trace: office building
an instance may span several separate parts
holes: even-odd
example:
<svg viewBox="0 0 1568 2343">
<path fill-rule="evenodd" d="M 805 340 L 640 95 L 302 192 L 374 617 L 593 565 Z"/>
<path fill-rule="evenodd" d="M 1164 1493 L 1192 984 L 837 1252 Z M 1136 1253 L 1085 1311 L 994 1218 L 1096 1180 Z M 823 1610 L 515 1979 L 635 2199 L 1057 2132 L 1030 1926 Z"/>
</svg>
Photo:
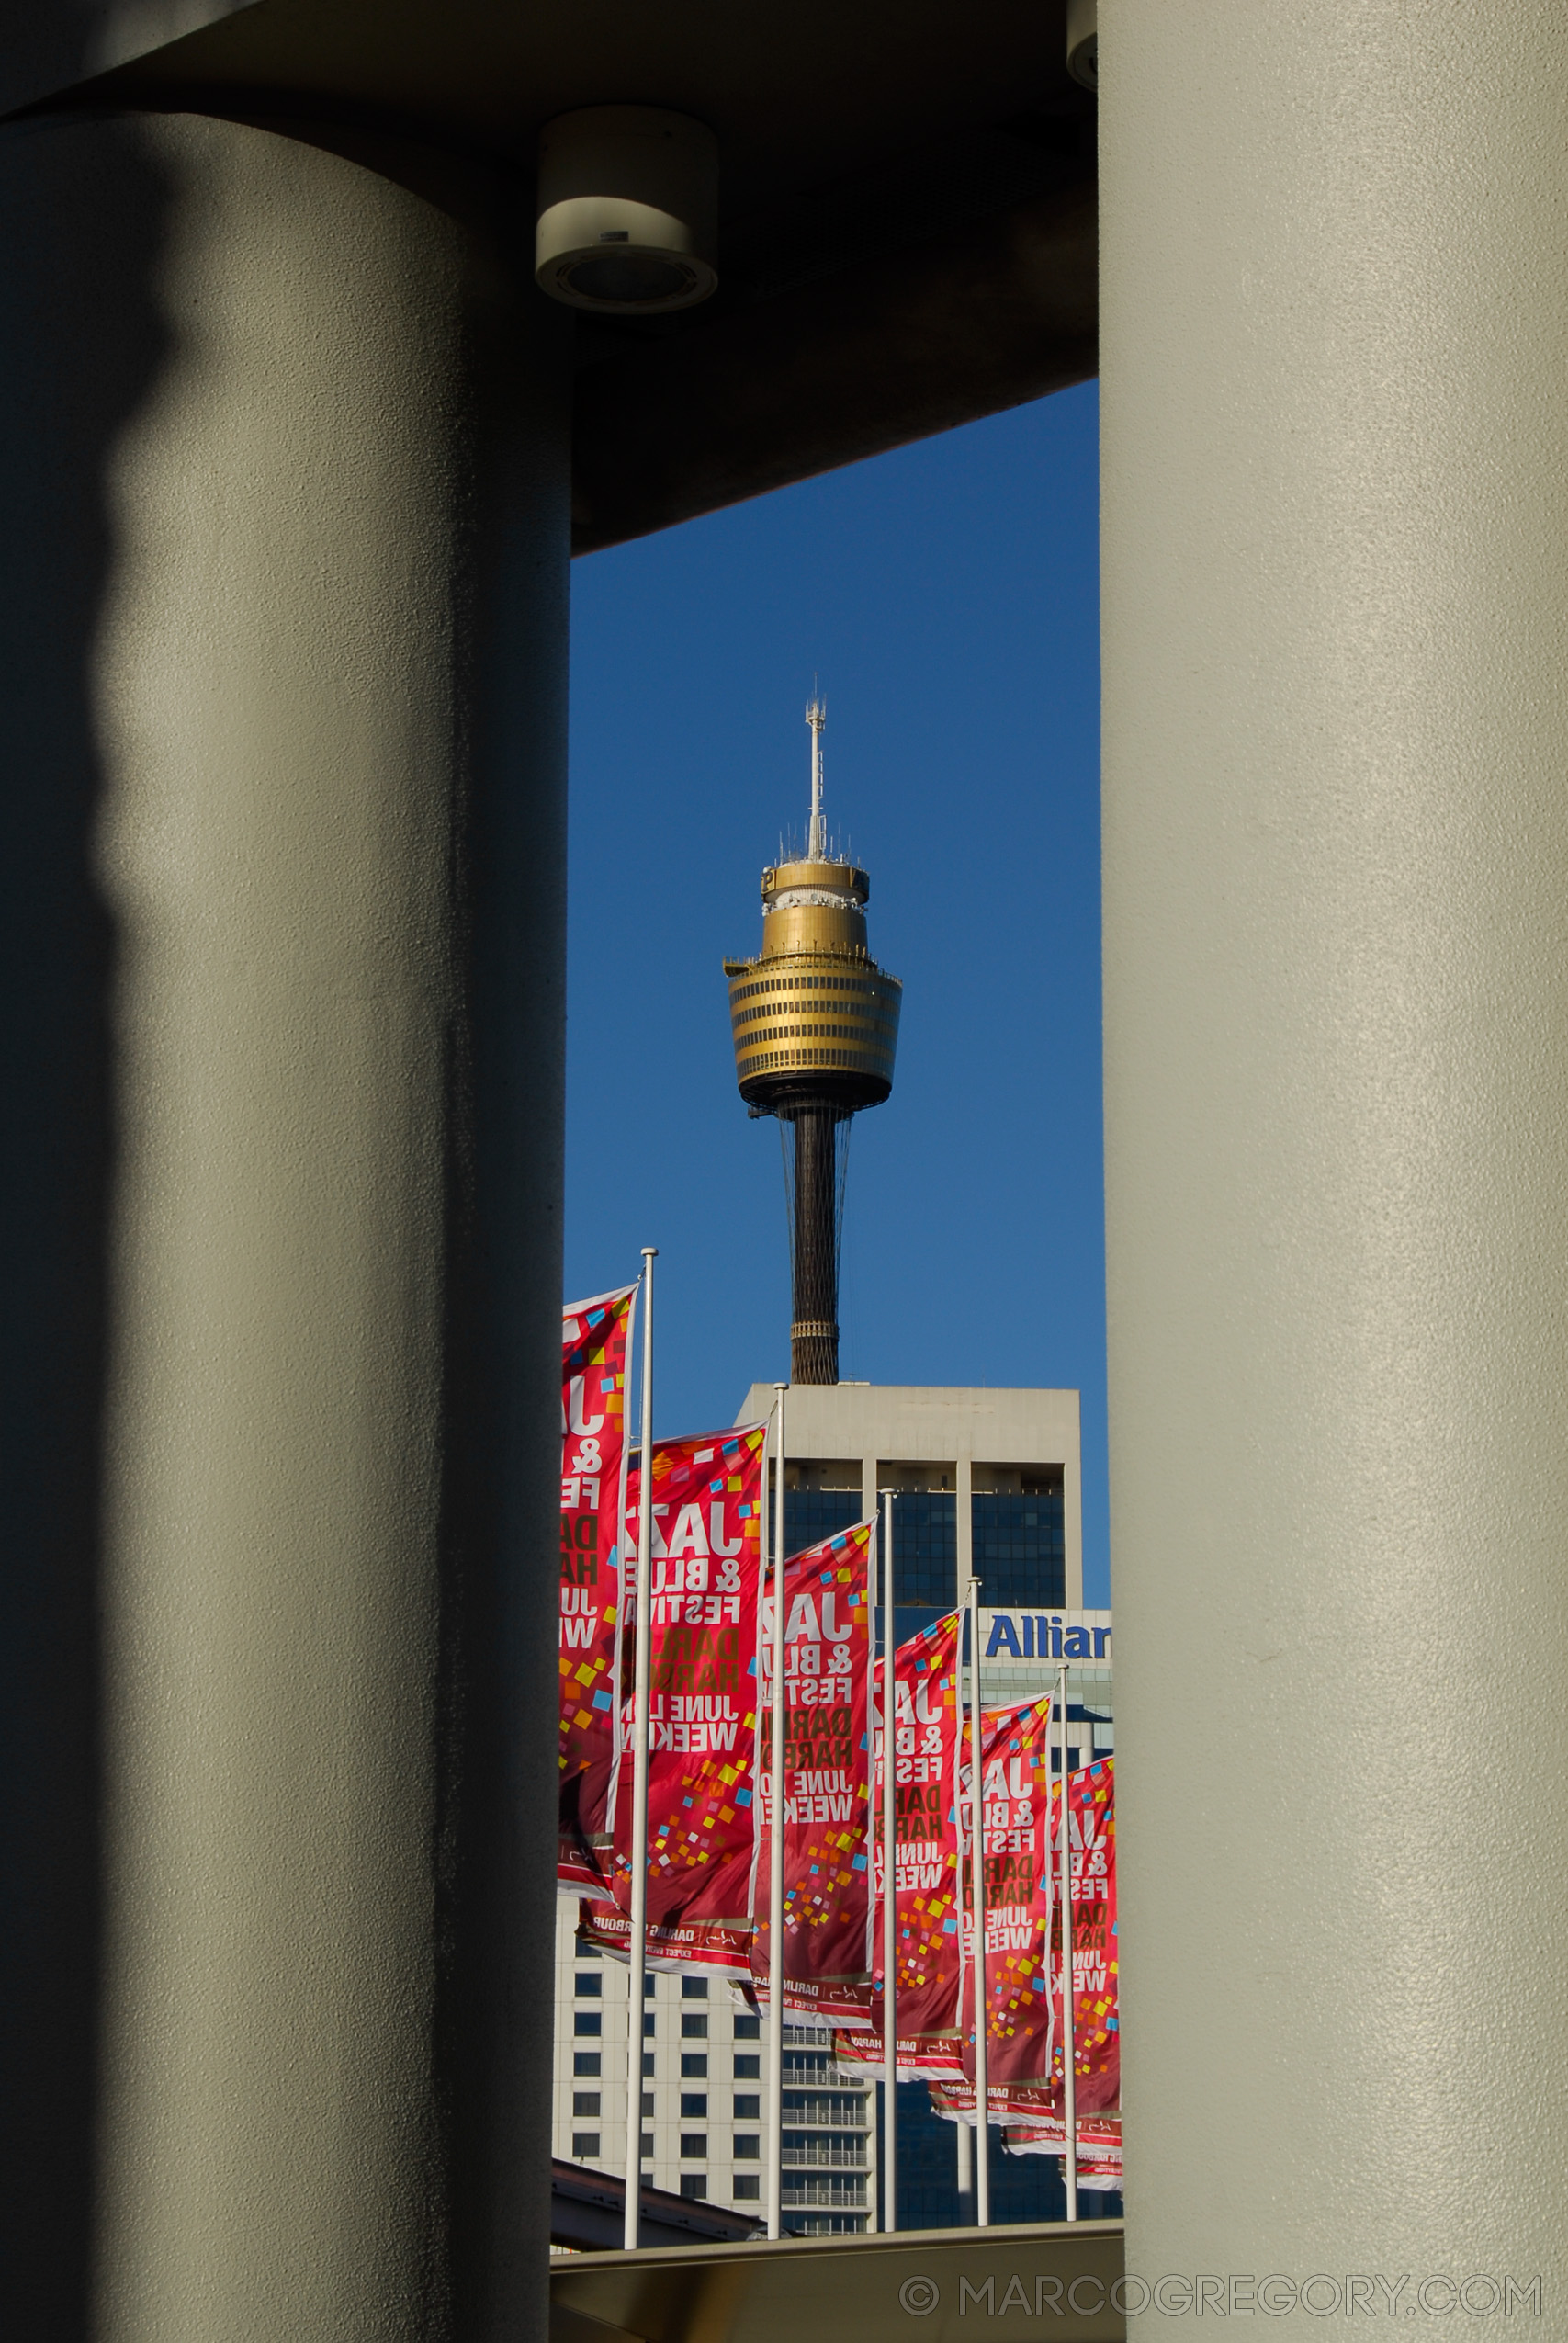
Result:
<svg viewBox="0 0 1568 2343">
<path fill-rule="evenodd" d="M 845 1384 L 789 1388 L 785 1403 L 784 1505 L 786 1550 L 793 1552 L 863 1517 L 892 1491 L 895 1638 L 900 1642 L 953 1608 L 971 1574 L 982 1582 L 981 1690 L 987 1704 L 1027 1699 L 1055 1688 L 1061 1658 L 1069 1661 L 1067 1760 L 1074 1767 L 1113 1749 L 1111 1614 L 1083 1612 L 1079 1398 L 1077 1391 Z M 973 2218 L 973 2200 L 959 2195 L 956 2129 L 933 2114 L 924 2085 L 899 2086 L 899 2225 L 940 2228 Z M 1054 2218 L 1062 2213 L 1062 2190 L 1054 2158 L 1009 2158 L 991 2132 L 992 2219 L 1000 2222 Z M 774 1402 L 773 1387 L 753 1384 L 737 1421 L 758 1421 Z"/>
<path fill-rule="evenodd" d="M 870 1513 L 883 1490 L 893 1492 L 896 1634 L 900 1640 L 955 1604 L 958 1588 L 973 1574 L 980 1578 L 987 1605 L 1043 1611 L 1082 1608 L 1082 1556 L 1079 1407 L 1076 1391 L 842 1384 L 791 1387 L 787 1396 L 785 1434 L 785 1534 L 792 1552 Z M 750 1388 L 737 1421 L 759 1421 L 773 1407 L 774 1387 L 759 1382 Z"/>
<path fill-rule="evenodd" d="M 768 2020 L 748 2008 L 739 1990 L 723 1976 L 650 1971 L 645 1980 L 639 2133 L 642 2180 L 675 2195 L 762 2214 Z M 556 2043 L 552 2120 L 553 2155 L 617 2175 L 626 2171 L 629 1974 L 625 1964 L 577 1941 L 577 1902 L 561 1897 L 558 1911 L 556 1955 Z M 792 2235 L 859 2234 L 866 2227 L 873 2094 L 862 2077 L 838 2067 L 829 2030 L 805 2024 L 785 2026 L 783 2218 Z"/>
<path fill-rule="evenodd" d="M 1078 1394 L 1074 1391 L 843 1385 L 791 1387 L 785 1402 L 784 1541 L 791 1554 L 865 1517 L 885 1489 L 893 1491 L 895 1636 L 900 1641 L 953 1607 L 971 1569 L 982 1581 L 982 1699 L 993 1705 L 1053 1690 L 1061 1658 L 1069 1662 L 1069 1766 L 1086 1763 L 1113 1748 L 1111 1614 L 1083 1611 Z M 642 2175 L 660 2189 L 742 2210 L 761 2203 L 766 2026 L 724 1978 L 649 1974 L 643 2018 Z M 835 2062 L 831 2032 L 804 2023 L 785 2028 L 784 2222 L 794 2234 L 860 2233 L 878 2206 L 877 2088 Z M 554 2153 L 619 2174 L 625 2165 L 627 1971 L 575 1941 L 576 1905 L 563 1899 L 558 1923 Z M 923 2085 L 899 2087 L 899 2217 L 901 2224 L 939 2228 L 973 2216 L 958 2195 L 955 2130 L 931 2114 Z M 1061 2188 L 1052 2158 L 1008 2158 L 992 2133 L 993 2218 L 1045 2219 L 1060 2211 Z M 774 1404 L 773 1386 L 752 1385 L 736 1421 L 759 1421 Z"/>
</svg>

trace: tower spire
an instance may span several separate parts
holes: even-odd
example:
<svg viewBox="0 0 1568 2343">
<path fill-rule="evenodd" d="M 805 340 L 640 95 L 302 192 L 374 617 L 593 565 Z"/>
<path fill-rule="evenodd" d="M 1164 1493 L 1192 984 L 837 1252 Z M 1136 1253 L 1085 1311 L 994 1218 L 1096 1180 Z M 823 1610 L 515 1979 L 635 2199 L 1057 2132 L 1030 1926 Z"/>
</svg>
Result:
<svg viewBox="0 0 1568 2343">
<path fill-rule="evenodd" d="M 812 733 L 811 827 L 804 857 L 782 859 L 761 874 L 762 949 L 755 957 L 726 960 L 738 1086 L 752 1115 L 776 1116 L 783 1127 L 792 1236 L 791 1379 L 797 1384 L 832 1385 L 839 1375 L 838 1283 L 844 1152 L 851 1117 L 887 1098 L 891 1091 L 902 994 L 900 982 L 871 958 L 864 914 L 871 887 L 867 873 L 846 857 L 829 861 L 823 806 L 821 736 L 827 709 L 815 691 L 805 716 Z"/>
<path fill-rule="evenodd" d="M 815 696 L 806 709 L 806 719 L 812 732 L 811 806 L 807 859 L 822 862 L 828 856 L 823 797 L 822 735 L 826 721 L 826 704 Z"/>
</svg>

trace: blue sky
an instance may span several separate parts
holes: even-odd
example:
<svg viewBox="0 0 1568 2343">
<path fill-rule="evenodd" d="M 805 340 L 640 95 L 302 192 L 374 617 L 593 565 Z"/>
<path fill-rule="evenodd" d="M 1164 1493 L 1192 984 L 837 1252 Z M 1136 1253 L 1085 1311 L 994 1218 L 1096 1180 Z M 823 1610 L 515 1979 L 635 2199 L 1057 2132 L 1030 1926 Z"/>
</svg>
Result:
<svg viewBox="0 0 1568 2343">
<path fill-rule="evenodd" d="M 729 1422 L 750 1383 L 788 1372 L 788 1254 L 777 1125 L 750 1121 L 735 1090 L 721 959 L 760 947 L 759 873 L 806 816 L 810 753 L 803 710 L 817 678 L 829 707 L 825 759 L 829 825 L 871 870 L 871 949 L 906 987 L 893 1098 L 853 1125 L 843 1249 L 841 1374 L 879 1382 L 1077 1387 L 1084 1397 L 1086 1593 L 1108 1600 L 1100 1070 L 1095 387 L 1090 385 L 580 562 L 573 569 L 567 1296 L 595 1292 L 635 1275 L 643 1241 L 659 1244 L 655 1429 L 669 1434 Z"/>
</svg>

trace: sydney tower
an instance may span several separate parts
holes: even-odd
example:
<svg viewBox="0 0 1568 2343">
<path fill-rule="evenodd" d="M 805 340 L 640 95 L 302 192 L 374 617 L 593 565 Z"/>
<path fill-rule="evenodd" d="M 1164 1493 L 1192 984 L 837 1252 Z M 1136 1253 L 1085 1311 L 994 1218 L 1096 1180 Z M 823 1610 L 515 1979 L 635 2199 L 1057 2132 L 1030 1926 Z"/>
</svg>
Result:
<svg viewBox="0 0 1568 2343">
<path fill-rule="evenodd" d="M 763 870 L 763 945 L 757 958 L 726 961 L 739 1089 L 753 1116 L 776 1116 L 784 1137 L 790 1205 L 793 1277 L 792 1381 L 800 1384 L 833 1384 L 839 1379 L 838 1276 L 843 1178 L 850 1117 L 886 1100 L 891 1091 L 902 992 L 900 981 L 879 968 L 867 949 L 865 911 L 871 887 L 867 872 L 829 850 L 824 812 L 821 740 L 826 710 L 815 699 L 806 711 L 812 736 L 811 813 L 806 855 Z"/>
</svg>

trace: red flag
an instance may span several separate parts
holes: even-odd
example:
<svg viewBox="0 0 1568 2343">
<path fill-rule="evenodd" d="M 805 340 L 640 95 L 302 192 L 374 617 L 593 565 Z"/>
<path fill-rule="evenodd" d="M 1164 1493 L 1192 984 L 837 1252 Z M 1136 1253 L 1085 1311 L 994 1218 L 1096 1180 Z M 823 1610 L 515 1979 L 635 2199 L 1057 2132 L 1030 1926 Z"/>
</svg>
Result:
<svg viewBox="0 0 1568 2343">
<path fill-rule="evenodd" d="M 1009 2154 L 1065 2156 L 1066 2132 L 1059 2088 L 1053 2105 L 1051 2091 L 1044 2086 L 1012 2084 L 988 2090 L 990 2120 L 1004 2126 L 1005 2145 Z M 1122 2117 L 1119 2110 L 1105 2110 L 1079 2116 L 1077 2122 L 1078 2175 L 1081 2186 L 1102 2190 L 1122 2189 Z M 972 2081 L 943 2080 L 928 2086 L 933 2112 L 946 2121 L 976 2124 L 976 2095 Z"/>
<path fill-rule="evenodd" d="M 922 2033 L 906 2033 L 900 2026 L 896 2046 L 896 2073 L 898 2080 L 908 2081 L 939 2077 L 960 2081 L 962 2077 L 961 2052 L 956 2028 Z M 840 2066 L 855 2066 L 880 2079 L 885 2072 L 884 2041 L 881 2033 L 872 2030 L 881 2010 L 875 2007 L 857 2026 L 843 2026 L 836 2030 L 834 2056 Z"/>
<path fill-rule="evenodd" d="M 994 2110 L 1006 2106 L 1009 2085 L 1035 2086 L 1059 2112 L 1062 2105 L 1061 1968 L 1059 1865 L 1061 1787 L 1049 1775 L 1050 1699 L 1046 1696 L 1027 1709 L 998 1712 L 983 1719 L 983 1828 L 987 1892 L 987 2078 Z M 1072 1868 L 1077 2095 L 1080 2115 L 1115 2107 L 1119 2099 L 1119 2021 L 1115 1895 L 1113 1760 L 1107 1758 L 1071 1775 L 1068 1795 Z M 966 2077 L 974 2077 L 973 1925 L 967 1917 L 963 2057 Z"/>
<path fill-rule="evenodd" d="M 645 1959 L 649 1966 L 673 1970 L 681 1967 L 743 1973 L 749 1968 L 751 1928 L 750 1919 L 734 1922 L 658 1920 L 646 1921 Z M 584 1899 L 581 1904 L 577 1937 L 582 1943 L 597 1947 L 616 1960 L 629 1960 L 632 1930 L 629 1914 L 615 1905 Z"/>
<path fill-rule="evenodd" d="M 647 1911 L 649 1952 L 664 1959 L 743 1973 L 749 1970 L 759 1709 L 757 1656 L 761 1606 L 760 1530 L 763 1426 L 656 1443 L 653 1454 L 651 1625 Z M 629 1696 L 625 1709 L 614 1808 L 614 1890 L 619 1912 L 629 1913 L 634 1790 Z M 640 1472 L 635 1459 L 627 1477 L 626 1590 L 631 1617 Z M 623 1639 L 622 1680 L 628 1696 L 634 1637 Z M 611 1923 L 604 1941 L 626 1940 Z"/>
<path fill-rule="evenodd" d="M 562 1318 L 562 1450 L 559 1654 L 559 1788 L 558 1881 L 592 1896 L 608 1896 L 608 1803 L 618 1729 L 615 1692 L 620 1609 L 617 1529 L 624 1510 L 626 1461 L 625 1429 L 626 1365 L 637 1289 L 635 1285 L 564 1307 Z"/>
<path fill-rule="evenodd" d="M 1074 2038 L 1077 2109 L 1080 2117 L 1120 2105 L 1119 1964 L 1114 1814 L 1114 1760 L 1108 1756 L 1070 1777 L 1068 1800 L 1073 1918 Z M 1062 1937 L 1059 1908 L 1053 1915 L 1051 1941 L 1052 1973 L 1049 1993 L 1054 2011 L 1061 2007 Z M 1054 1873 L 1059 1865 L 1061 1790 L 1059 1782 L 1053 1792 L 1051 1824 Z M 1062 2064 L 1060 2039 L 1054 2041 L 1053 2083 L 1060 2104 Z"/>
<path fill-rule="evenodd" d="M 1101 2191 L 1122 2191 L 1123 2185 L 1121 2119 L 1120 2111 L 1107 2111 L 1078 2118 L 1077 2128 L 1077 2179 L 1080 2187 Z M 1005 2124 L 1006 2152 L 1014 2155 L 1050 2155 L 1063 2159 L 1066 2146 L 1065 2120 L 1058 2107 L 1054 2114 Z"/>
<path fill-rule="evenodd" d="M 866 1820 L 869 1802 L 868 1696 L 871 1648 L 868 1556 L 876 1526 L 871 1519 L 790 1557 L 785 1567 L 784 2008 L 827 2017 L 860 2018 L 867 2002 L 871 1971 L 871 1902 Z M 759 1997 L 766 2001 L 770 1983 L 769 1877 L 771 1830 L 773 1600 L 771 1588 L 764 1597 L 761 1655 L 763 1715 L 760 1743 L 760 1835 L 751 1968 Z"/>
<path fill-rule="evenodd" d="M 894 1651 L 897 2069 L 908 2079 L 958 2064 L 959 1935 L 957 1915 L 956 1770 L 958 1748 L 958 1615 L 952 1613 Z M 876 1751 L 874 1964 L 875 2005 L 866 2022 L 877 2030 L 882 1986 L 882 1770 L 885 1753 L 878 1697 L 874 1723 Z"/>
<path fill-rule="evenodd" d="M 1054 1888 L 1047 1851 L 1046 1824 L 1051 1793 L 1050 1730 L 1053 1702 L 1049 1694 L 1031 1703 L 982 1714 L 982 1780 L 987 2002 L 987 2079 L 989 2088 L 1038 2079 L 1047 2074 L 1054 2033 L 1045 1952 Z M 974 2077 L 975 1933 L 971 1894 L 964 1917 L 964 2065 L 966 2077 Z M 966 1878 L 972 1864 L 968 1797 L 964 1798 Z"/>
</svg>

